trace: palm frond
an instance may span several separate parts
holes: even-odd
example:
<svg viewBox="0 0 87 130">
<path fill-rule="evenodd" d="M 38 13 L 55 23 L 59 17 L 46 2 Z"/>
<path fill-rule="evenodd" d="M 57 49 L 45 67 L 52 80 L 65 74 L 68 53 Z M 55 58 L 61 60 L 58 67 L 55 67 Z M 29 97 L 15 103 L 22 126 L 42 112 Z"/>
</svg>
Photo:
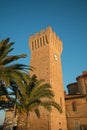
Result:
<svg viewBox="0 0 87 130">
<path fill-rule="evenodd" d="M 6 69 L 13 72 L 14 70 L 14 72 L 17 71 L 23 72 L 24 70 L 26 73 L 30 73 L 27 71 L 30 69 L 28 65 L 20 64 L 11 64 L 13 65 L 9 65 L 5 67 Z"/>
<path fill-rule="evenodd" d="M 8 56 L 2 59 L 2 61 L 0 61 L 0 65 L 6 65 L 13 62 L 14 61 L 15 61 L 21 58 L 24 58 L 28 55 L 24 54 L 19 54 L 21 55 L 9 56 Z"/>
<path fill-rule="evenodd" d="M 7 48 L 6 47 L 9 42 L 10 38 L 7 38 L 7 39 L 0 41 L 0 60 L 5 50 L 7 50 Z"/>
<path fill-rule="evenodd" d="M 30 94 L 30 96 L 29 100 L 32 101 L 30 100 L 34 99 L 32 100 L 41 98 L 42 99 L 43 98 L 47 98 L 52 99 L 52 98 L 54 95 L 53 91 L 49 88 L 51 88 L 50 84 L 44 84 L 40 86 L 39 87 L 36 83 L 35 86 L 32 90 Z"/>
<path fill-rule="evenodd" d="M 3 51 L 2 55 L 0 57 L 2 59 L 6 57 L 7 55 L 8 57 L 8 54 L 15 48 L 11 48 L 12 45 L 13 47 L 14 43 L 10 43 L 8 44 L 7 44 Z"/>
<path fill-rule="evenodd" d="M 52 110 L 52 106 L 57 109 L 60 113 L 62 113 L 62 109 L 59 104 L 54 101 L 43 101 L 43 103 L 42 101 L 40 105 L 44 107 L 46 109 L 50 111 Z"/>
</svg>

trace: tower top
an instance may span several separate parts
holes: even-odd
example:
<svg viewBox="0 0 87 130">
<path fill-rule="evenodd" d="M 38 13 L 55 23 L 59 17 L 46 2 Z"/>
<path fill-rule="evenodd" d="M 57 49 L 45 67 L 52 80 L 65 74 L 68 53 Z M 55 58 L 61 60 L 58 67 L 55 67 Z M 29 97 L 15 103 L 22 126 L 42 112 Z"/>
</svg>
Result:
<svg viewBox="0 0 87 130">
<path fill-rule="evenodd" d="M 33 50 L 39 49 L 44 46 L 49 44 L 54 45 L 57 49 L 58 47 L 58 49 L 60 52 L 61 54 L 62 50 L 62 41 L 60 39 L 52 29 L 51 26 L 49 26 L 45 29 L 47 30 L 42 30 L 38 33 L 34 33 L 36 34 L 30 36 L 30 40 L 29 41 L 30 45 L 30 49 Z"/>
<path fill-rule="evenodd" d="M 51 26 L 48 26 L 45 31 L 43 28 L 39 33 L 35 33 L 35 34 L 30 36 L 30 38 L 33 38 L 39 36 L 43 34 L 44 35 L 46 33 L 50 34 L 51 33 L 55 35 L 55 37 L 56 37 L 60 40 L 59 38 L 54 31 L 53 31 Z"/>
</svg>

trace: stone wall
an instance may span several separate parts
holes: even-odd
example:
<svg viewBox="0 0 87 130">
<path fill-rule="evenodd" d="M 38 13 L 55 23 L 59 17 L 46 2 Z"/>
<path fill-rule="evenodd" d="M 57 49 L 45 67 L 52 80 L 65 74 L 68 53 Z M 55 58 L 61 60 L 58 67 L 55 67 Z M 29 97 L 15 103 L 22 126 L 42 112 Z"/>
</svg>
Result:
<svg viewBox="0 0 87 130">
<path fill-rule="evenodd" d="M 66 108 L 67 120 L 68 126 L 68 130 L 86 130 L 84 128 L 86 127 L 87 130 L 87 100 L 85 96 L 80 96 L 80 95 L 76 97 L 74 96 L 71 97 L 73 98 L 67 99 L 65 100 Z"/>
<path fill-rule="evenodd" d="M 30 36 L 29 45 L 30 45 L 31 55 L 30 65 L 35 67 L 36 69 L 35 71 L 30 73 L 31 75 L 35 73 L 37 75 L 38 79 L 45 79 L 45 83 L 46 82 L 52 85 L 52 90 L 54 91 L 55 95 L 54 100 L 59 103 L 61 106 L 63 110 L 63 113 L 61 114 L 56 110 L 55 109 L 50 113 L 46 111 L 41 108 L 41 115 L 40 119 L 37 119 L 33 113 L 31 113 L 31 117 L 30 122 L 32 130 L 67 130 L 66 121 L 65 109 L 64 94 L 63 84 L 62 75 L 61 55 L 62 51 L 62 42 L 52 29 L 53 28 L 49 27 L 45 30 L 41 30 L 40 33 L 36 33 L 35 35 Z M 35 123 L 34 127 L 33 125 L 33 120 Z"/>
</svg>

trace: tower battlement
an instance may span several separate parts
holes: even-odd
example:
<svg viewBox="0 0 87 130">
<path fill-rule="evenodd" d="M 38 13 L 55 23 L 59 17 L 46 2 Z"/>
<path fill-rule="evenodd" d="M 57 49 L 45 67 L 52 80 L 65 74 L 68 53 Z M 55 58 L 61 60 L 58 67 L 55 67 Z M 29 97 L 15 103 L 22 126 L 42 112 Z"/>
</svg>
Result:
<svg viewBox="0 0 87 130">
<path fill-rule="evenodd" d="M 40 33 L 35 33 L 35 34 L 30 36 L 30 41 L 29 39 L 30 47 L 31 51 L 35 51 L 34 50 L 42 48 L 44 46 L 51 44 L 53 44 L 55 47 L 56 48 L 60 51 L 61 54 L 62 50 L 62 42 L 56 34 L 52 29 L 50 26 L 45 29 L 47 30 L 41 30 Z"/>
</svg>

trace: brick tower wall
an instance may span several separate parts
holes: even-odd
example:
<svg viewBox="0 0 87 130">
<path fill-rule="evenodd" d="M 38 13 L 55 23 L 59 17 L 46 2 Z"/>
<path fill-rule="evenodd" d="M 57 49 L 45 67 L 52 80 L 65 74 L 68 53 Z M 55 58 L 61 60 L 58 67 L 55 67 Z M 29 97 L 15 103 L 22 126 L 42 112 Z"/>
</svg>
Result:
<svg viewBox="0 0 87 130">
<path fill-rule="evenodd" d="M 45 79 L 45 82 L 47 82 L 51 84 L 52 86 L 52 90 L 53 90 L 55 94 L 55 98 L 54 98 L 56 102 L 58 102 L 61 106 L 63 110 L 63 112 L 61 115 L 57 110 L 53 109 L 51 113 L 50 113 L 46 111 L 41 108 L 42 114 L 40 119 L 36 119 L 38 118 L 32 113 L 30 121 L 31 126 L 32 130 L 59 130 L 59 129 L 63 130 L 67 130 L 66 121 L 65 110 L 64 93 L 63 85 L 62 74 L 61 56 L 62 50 L 62 42 L 55 33 L 56 32 L 53 32 L 51 27 L 48 27 L 45 32 L 43 29 L 40 33 L 36 33 L 35 35 L 30 36 L 30 40 L 29 43 L 31 52 L 31 56 L 30 65 L 35 67 L 37 69 L 33 72 L 37 75 L 38 79 Z M 32 121 L 33 123 L 33 121 L 37 122 L 35 123 L 34 124 L 36 124 L 34 127 Z M 31 75 L 33 74 L 31 71 Z"/>
</svg>

